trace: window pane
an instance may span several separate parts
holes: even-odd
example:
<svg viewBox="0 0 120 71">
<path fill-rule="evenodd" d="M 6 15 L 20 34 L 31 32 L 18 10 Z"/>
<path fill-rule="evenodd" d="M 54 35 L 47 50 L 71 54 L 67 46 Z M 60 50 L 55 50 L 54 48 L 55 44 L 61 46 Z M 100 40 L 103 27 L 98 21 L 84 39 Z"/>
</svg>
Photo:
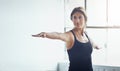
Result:
<svg viewBox="0 0 120 71">
<path fill-rule="evenodd" d="M 91 29 L 87 29 L 88 34 L 90 38 L 95 42 L 93 43 L 95 43 L 102 49 L 98 50 L 94 49 L 92 55 L 93 60 L 92 58 L 93 62 L 93 64 L 98 65 L 105 65 L 106 63 L 106 54 L 107 50 L 106 52 L 107 48 L 106 50 L 107 41 L 107 37 L 106 39 L 107 35 L 106 31 L 108 30 L 105 29 L 97 29 L 89 28 Z"/>
<path fill-rule="evenodd" d="M 108 49 L 107 60 L 109 62 L 106 62 L 110 65 L 120 66 L 120 29 L 109 29 L 108 32 L 108 44 L 107 51 Z"/>
<path fill-rule="evenodd" d="M 119 25 L 120 27 L 120 21 L 119 20 L 120 14 L 120 10 L 119 6 L 120 8 L 120 4 L 119 0 L 108 0 L 108 25 Z"/>
<path fill-rule="evenodd" d="M 106 26 L 106 18 L 107 20 L 106 13 L 106 0 L 94 0 L 90 1 L 92 0 L 87 0 L 87 10 L 88 20 L 87 24 L 88 23 L 87 25 L 96 26 Z"/>
</svg>

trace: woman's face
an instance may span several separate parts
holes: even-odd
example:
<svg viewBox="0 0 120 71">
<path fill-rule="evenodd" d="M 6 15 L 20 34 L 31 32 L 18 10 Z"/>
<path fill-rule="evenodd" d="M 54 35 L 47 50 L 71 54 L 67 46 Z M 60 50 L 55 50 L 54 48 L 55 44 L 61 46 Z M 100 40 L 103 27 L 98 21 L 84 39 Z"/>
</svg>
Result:
<svg viewBox="0 0 120 71">
<path fill-rule="evenodd" d="M 86 24 L 85 23 L 85 19 L 84 15 L 80 12 L 75 12 L 72 16 L 72 21 L 75 27 L 75 28 L 82 29 L 84 28 Z"/>
</svg>

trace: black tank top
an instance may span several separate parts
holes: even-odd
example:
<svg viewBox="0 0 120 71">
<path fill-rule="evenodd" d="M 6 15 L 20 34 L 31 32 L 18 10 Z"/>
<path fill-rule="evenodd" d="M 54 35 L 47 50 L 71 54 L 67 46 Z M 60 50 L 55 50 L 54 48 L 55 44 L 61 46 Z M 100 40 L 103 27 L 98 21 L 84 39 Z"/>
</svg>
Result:
<svg viewBox="0 0 120 71">
<path fill-rule="evenodd" d="M 71 49 L 67 50 L 70 63 L 69 70 L 70 71 L 93 71 L 92 66 L 91 54 L 92 52 L 92 46 L 88 37 L 86 33 L 85 33 L 89 41 L 85 43 L 81 42 L 77 40 L 75 35 L 73 31 L 71 31 L 74 36 L 74 43 Z"/>
</svg>

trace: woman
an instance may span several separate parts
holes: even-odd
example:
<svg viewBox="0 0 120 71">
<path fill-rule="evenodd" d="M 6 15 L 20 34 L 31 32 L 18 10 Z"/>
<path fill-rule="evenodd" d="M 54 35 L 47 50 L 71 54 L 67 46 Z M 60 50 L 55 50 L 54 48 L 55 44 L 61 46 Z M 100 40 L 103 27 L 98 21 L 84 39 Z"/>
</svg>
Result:
<svg viewBox="0 0 120 71">
<path fill-rule="evenodd" d="M 34 35 L 31 36 L 36 37 L 41 37 L 45 38 L 56 39 L 64 41 L 66 44 L 66 46 L 70 62 L 69 71 L 93 71 L 92 67 L 91 56 L 92 51 L 92 47 L 95 47 L 97 50 L 98 48 L 89 38 L 85 31 L 86 26 L 87 18 L 85 11 L 82 7 L 77 7 L 75 8 L 74 8 L 71 14 L 71 19 L 74 25 L 74 28 L 71 30 L 64 33 L 52 32 L 50 33 L 46 32 L 42 32 L 38 34 Z"/>
</svg>

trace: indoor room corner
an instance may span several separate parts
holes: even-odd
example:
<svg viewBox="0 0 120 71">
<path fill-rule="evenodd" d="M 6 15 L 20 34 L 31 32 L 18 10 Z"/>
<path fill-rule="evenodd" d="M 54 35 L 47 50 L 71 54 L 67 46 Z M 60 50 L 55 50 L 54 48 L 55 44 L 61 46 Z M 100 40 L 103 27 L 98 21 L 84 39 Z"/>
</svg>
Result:
<svg viewBox="0 0 120 71">
<path fill-rule="evenodd" d="M 53 40 L 45 38 L 36 38 L 32 37 L 32 34 L 36 34 L 43 31 L 48 32 L 65 32 L 73 28 L 73 26 L 70 18 L 70 14 L 73 8 L 76 7 L 80 6 L 84 8 L 85 8 L 88 18 L 86 29 L 87 33 L 101 48 L 102 49 L 98 50 L 93 49 L 92 58 L 93 66 L 93 70 L 96 71 L 120 71 L 120 50 L 119 52 L 120 43 L 119 45 L 120 40 L 119 35 L 120 37 L 120 23 L 119 18 L 120 14 L 119 5 L 120 5 L 118 0 L 67 0 L 0 0 L 0 71 L 68 71 L 69 65 L 69 61 L 66 47 L 64 42 L 63 42 L 59 40 Z"/>
</svg>

